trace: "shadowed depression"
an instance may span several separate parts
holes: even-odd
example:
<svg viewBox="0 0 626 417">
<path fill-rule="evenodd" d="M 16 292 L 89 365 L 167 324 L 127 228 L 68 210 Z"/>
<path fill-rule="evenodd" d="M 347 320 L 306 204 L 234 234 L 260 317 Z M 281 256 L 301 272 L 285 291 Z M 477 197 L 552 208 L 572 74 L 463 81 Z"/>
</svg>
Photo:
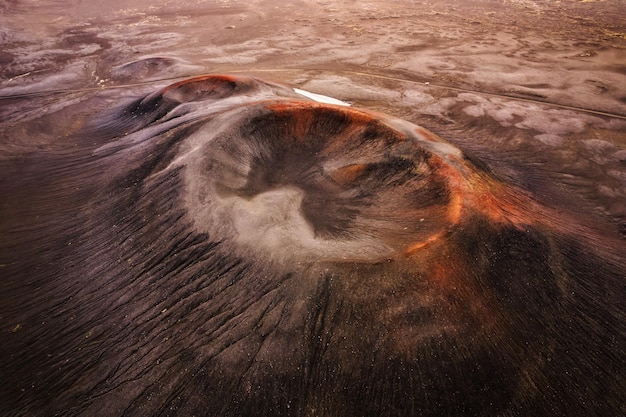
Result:
<svg viewBox="0 0 626 417">
<path fill-rule="evenodd" d="M 381 113 L 312 101 L 289 88 L 251 78 L 213 75 L 194 78 L 153 91 L 111 90 L 68 97 L 68 105 L 32 121 L 15 135 L 51 138 L 25 152 L 17 139 L 3 158 L 0 264 L 2 276 L 0 370 L 3 377 L 0 406 L 3 415 L 121 416 L 377 416 L 510 415 L 557 416 L 619 415 L 624 413 L 624 279 L 623 238 L 606 226 L 543 203 L 526 188 L 507 183 L 483 164 L 422 127 Z M 63 132 L 44 132 L 47 118 L 64 119 Z"/>
</svg>

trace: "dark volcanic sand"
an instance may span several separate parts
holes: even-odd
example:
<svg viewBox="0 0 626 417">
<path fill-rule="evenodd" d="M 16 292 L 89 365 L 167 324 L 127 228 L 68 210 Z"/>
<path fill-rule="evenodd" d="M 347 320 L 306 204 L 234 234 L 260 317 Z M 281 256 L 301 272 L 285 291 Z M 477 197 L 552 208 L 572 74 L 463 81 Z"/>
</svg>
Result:
<svg viewBox="0 0 626 417">
<path fill-rule="evenodd" d="M 623 1 L 382 1 L 356 2 L 200 1 L 104 2 L 16 0 L 0 4 L 0 406 L 2 416 L 206 415 L 211 416 L 442 416 L 585 416 L 626 414 L 624 252 L 626 229 L 626 6 Z M 324 94 L 352 103 L 352 108 L 314 104 L 288 87 Z M 237 76 L 193 78 L 207 73 Z"/>
</svg>

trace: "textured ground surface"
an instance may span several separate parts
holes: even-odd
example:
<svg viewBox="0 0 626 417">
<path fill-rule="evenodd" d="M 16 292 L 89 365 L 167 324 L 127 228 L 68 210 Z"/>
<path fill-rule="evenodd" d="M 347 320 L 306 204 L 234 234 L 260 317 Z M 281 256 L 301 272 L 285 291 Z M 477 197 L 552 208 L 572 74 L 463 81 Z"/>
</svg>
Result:
<svg viewBox="0 0 626 417">
<path fill-rule="evenodd" d="M 575 194 L 591 196 L 589 200 L 601 210 L 622 220 L 626 214 L 623 165 L 626 104 L 626 32 L 623 1 L 572 1 L 384 2 L 323 2 L 223 1 L 203 2 L 155 1 L 148 6 L 139 1 L 96 5 L 82 2 L 49 1 L 43 6 L 39 2 L 17 1 L 2 4 L 0 90 L 2 96 L 56 90 L 109 87 L 209 72 L 241 72 L 319 92 L 408 119 L 473 148 L 485 158 L 544 169 L 557 182 L 576 187 Z M 3 99 L 0 116 L 6 121 L 20 120 L 29 104 Z M 41 106 L 31 101 L 40 112 Z"/>
<path fill-rule="evenodd" d="M 626 12 L 623 1 L 208 1 L 11 1 L 0 3 L 0 375 L 0 415 L 152 416 L 157 415 L 263 416 L 624 415 L 625 304 L 624 299 L 626 212 Z M 335 97 L 353 107 L 327 106 L 304 100 L 290 86 Z"/>
</svg>

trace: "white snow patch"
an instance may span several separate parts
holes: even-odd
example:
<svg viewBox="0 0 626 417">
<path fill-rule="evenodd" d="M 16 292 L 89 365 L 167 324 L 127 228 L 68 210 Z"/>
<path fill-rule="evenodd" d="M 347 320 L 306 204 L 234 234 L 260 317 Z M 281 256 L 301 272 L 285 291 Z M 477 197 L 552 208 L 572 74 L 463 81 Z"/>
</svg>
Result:
<svg viewBox="0 0 626 417">
<path fill-rule="evenodd" d="M 333 104 L 343 106 L 350 106 L 351 104 L 347 102 L 327 96 L 319 94 L 309 92 L 301 89 L 293 88 L 294 92 L 318 102 L 329 104 Z"/>
</svg>

